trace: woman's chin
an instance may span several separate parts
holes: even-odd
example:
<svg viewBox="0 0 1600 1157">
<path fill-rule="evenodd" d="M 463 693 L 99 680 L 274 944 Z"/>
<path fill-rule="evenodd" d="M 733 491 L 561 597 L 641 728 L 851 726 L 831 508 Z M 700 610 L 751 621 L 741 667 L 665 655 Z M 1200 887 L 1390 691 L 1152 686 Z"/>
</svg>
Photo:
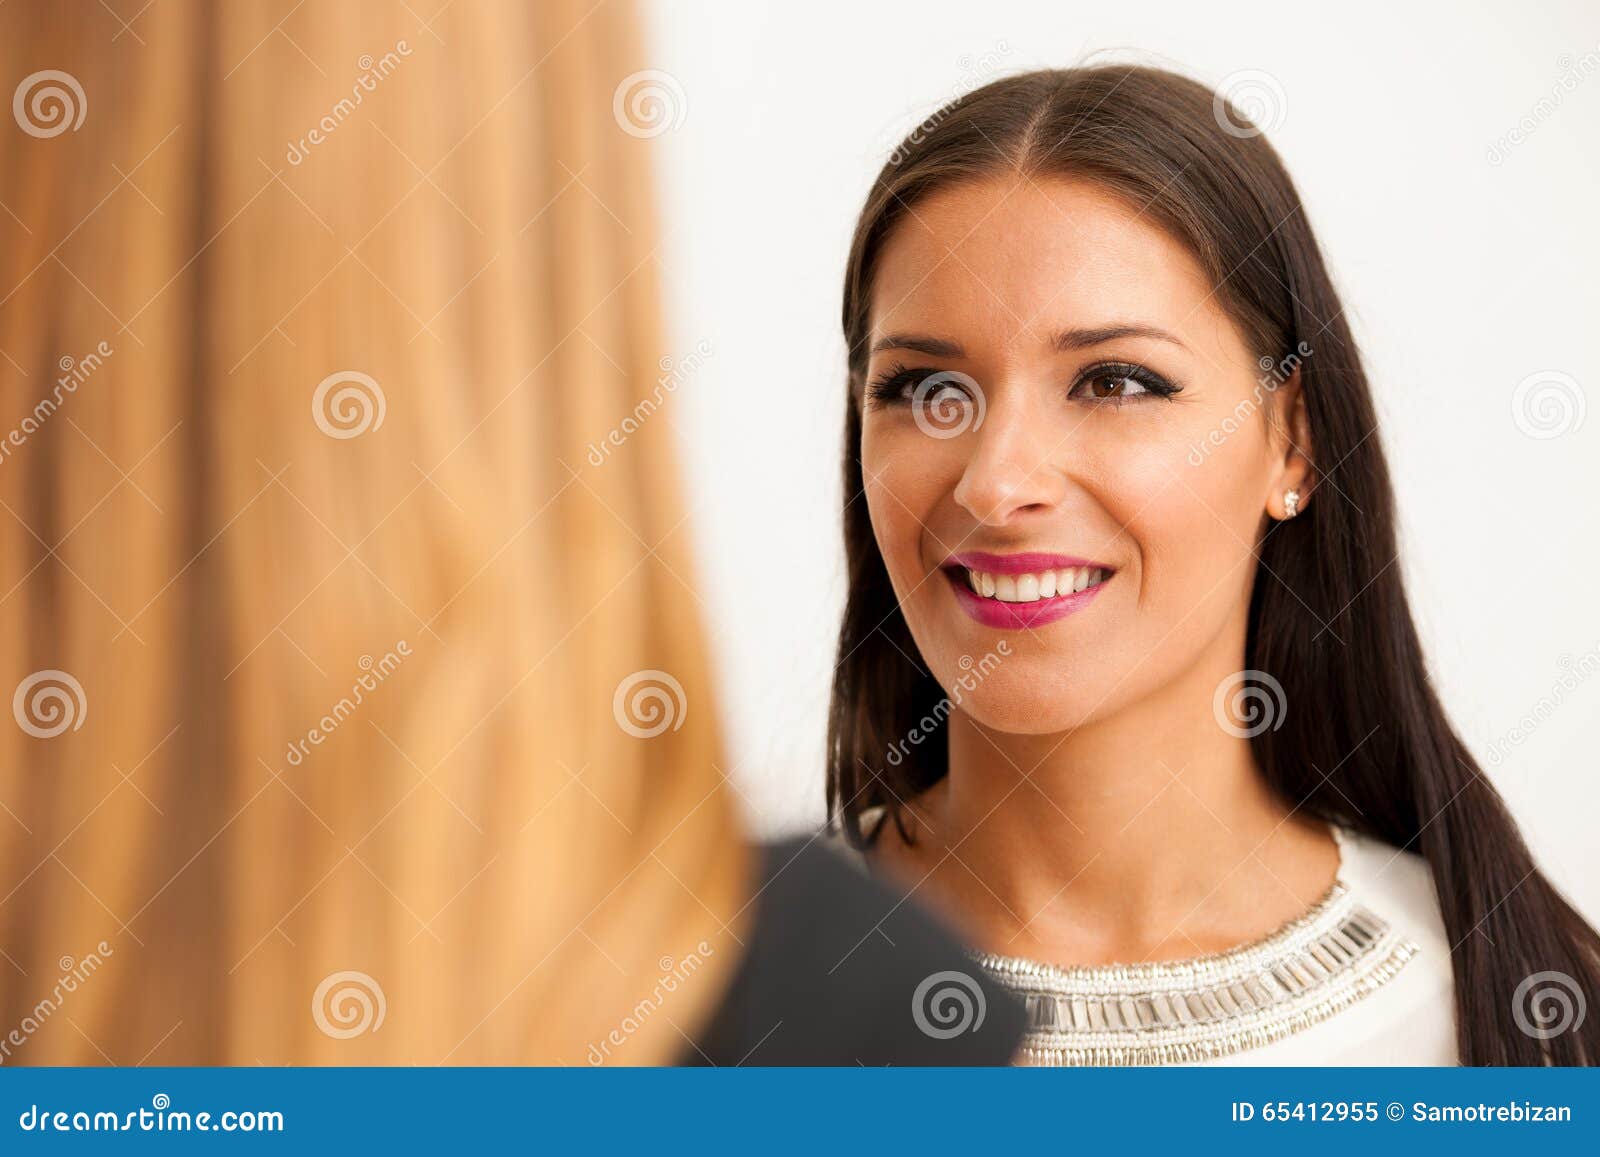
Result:
<svg viewBox="0 0 1600 1157">
<path fill-rule="evenodd" d="M 993 674 L 985 684 L 969 691 L 960 689 L 959 679 L 968 676 L 969 672 L 960 672 L 950 681 L 941 680 L 952 700 L 966 716 L 982 727 L 993 731 L 1023 735 L 1043 735 L 1068 731 L 1080 726 L 1092 716 L 1099 706 L 1094 698 L 1083 694 L 1081 688 L 1054 694 L 1049 688 L 1021 680 L 1004 680 Z"/>
</svg>

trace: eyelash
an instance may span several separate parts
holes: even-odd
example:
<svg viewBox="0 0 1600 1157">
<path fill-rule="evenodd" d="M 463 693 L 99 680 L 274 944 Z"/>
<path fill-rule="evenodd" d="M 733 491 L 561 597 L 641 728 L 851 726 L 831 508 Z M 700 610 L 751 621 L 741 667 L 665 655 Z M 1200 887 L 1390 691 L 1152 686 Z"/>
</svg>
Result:
<svg viewBox="0 0 1600 1157">
<path fill-rule="evenodd" d="M 1120 406 L 1144 397 L 1167 399 L 1180 392 L 1183 387 L 1142 366 L 1130 362 L 1108 361 L 1086 367 L 1074 381 L 1068 392 L 1069 399 L 1082 386 L 1098 378 L 1126 379 L 1137 383 L 1145 392 L 1137 395 L 1090 398 L 1093 404 Z M 909 368 L 897 361 L 868 384 L 867 396 L 875 402 L 887 404 L 909 403 L 911 391 L 926 378 L 941 371 L 925 368 Z"/>
</svg>

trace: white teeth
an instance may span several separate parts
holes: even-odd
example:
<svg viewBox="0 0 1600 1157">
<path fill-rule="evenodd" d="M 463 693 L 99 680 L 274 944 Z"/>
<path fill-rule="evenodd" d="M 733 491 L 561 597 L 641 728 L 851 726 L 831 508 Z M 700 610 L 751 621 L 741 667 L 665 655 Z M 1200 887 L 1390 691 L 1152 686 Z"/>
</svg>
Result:
<svg viewBox="0 0 1600 1157">
<path fill-rule="evenodd" d="M 967 570 L 966 579 L 972 590 L 982 596 L 1013 603 L 1026 603 L 1082 591 L 1105 581 L 1109 574 L 1104 568 L 1080 567 L 1018 575 L 985 573 Z"/>
</svg>

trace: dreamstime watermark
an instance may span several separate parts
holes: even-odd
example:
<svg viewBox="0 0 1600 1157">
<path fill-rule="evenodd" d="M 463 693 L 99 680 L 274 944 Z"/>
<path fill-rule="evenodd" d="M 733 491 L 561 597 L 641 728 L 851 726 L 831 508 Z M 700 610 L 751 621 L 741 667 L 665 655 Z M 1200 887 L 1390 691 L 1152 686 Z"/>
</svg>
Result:
<svg viewBox="0 0 1600 1157">
<path fill-rule="evenodd" d="M 77 389 L 94 375 L 115 352 L 108 342 L 101 341 L 93 350 L 79 358 L 63 355 L 56 364 L 61 372 L 50 394 L 40 399 L 33 408 L 0 442 L 0 464 L 4 462 L 16 449 L 21 447 L 59 410 L 66 399 L 76 393 Z"/>
<path fill-rule="evenodd" d="M 965 54 L 958 58 L 958 79 L 951 96 L 944 104 L 915 127 L 892 152 L 887 162 L 888 166 L 898 166 L 907 158 L 909 148 L 918 145 L 951 114 L 967 94 L 979 87 L 1001 70 L 1005 58 L 1010 56 L 1012 50 L 1006 40 L 998 40 L 992 50 L 977 57 Z"/>
<path fill-rule="evenodd" d="M 986 405 L 982 389 L 972 377 L 958 371 L 939 371 L 922 379 L 913 390 L 911 400 L 913 419 L 918 428 L 928 436 L 940 439 L 954 438 L 970 430 L 976 431 L 981 425 L 985 415 Z"/>
<path fill-rule="evenodd" d="M 335 439 L 348 440 L 380 428 L 386 413 L 386 397 L 379 383 L 369 375 L 358 371 L 346 370 L 329 375 L 318 384 L 312 395 L 311 410 L 315 423 L 324 434 Z"/>
<path fill-rule="evenodd" d="M 1001 639 L 997 644 L 995 651 L 986 653 L 980 660 L 974 661 L 970 655 L 963 655 L 957 663 L 963 673 L 955 679 L 951 694 L 944 697 L 906 733 L 905 737 L 892 744 L 886 754 L 886 760 L 892 766 L 898 766 L 910 753 L 911 748 L 919 746 L 942 726 L 954 709 L 964 701 L 965 694 L 974 691 L 999 665 L 1003 659 L 1011 654 L 1009 640 Z"/>
<path fill-rule="evenodd" d="M 1576 980 L 1568 974 L 1557 971 L 1543 971 L 1528 976 L 1517 987 L 1512 998 L 1513 1017 L 1519 1029 L 1532 1039 L 1547 1040 L 1569 1031 L 1576 1032 L 1583 1024 L 1587 1011 L 1585 995 Z"/>
<path fill-rule="evenodd" d="M 1259 358 L 1258 367 L 1260 373 L 1250 395 L 1240 401 L 1204 439 L 1191 447 L 1187 460 L 1193 467 L 1202 465 L 1212 450 L 1220 446 L 1258 412 L 1274 392 L 1293 377 L 1305 360 L 1312 356 L 1313 350 L 1307 342 L 1300 341 L 1293 352 L 1276 359 L 1266 355 Z"/>
<path fill-rule="evenodd" d="M 377 1033 L 386 1017 L 387 1001 L 380 984 L 370 975 L 360 971 L 346 970 L 333 972 L 321 981 L 313 994 L 311 1008 L 313 1020 L 319 1030 L 333 1039 L 348 1039 L 368 1033 Z"/>
<path fill-rule="evenodd" d="M 369 54 L 362 55 L 357 62 L 362 73 L 351 87 L 351 96 L 341 98 L 300 140 L 288 142 L 286 158 L 292 166 L 298 166 L 306 160 L 313 148 L 325 142 L 355 111 L 362 103 L 365 95 L 374 92 L 381 81 L 389 77 L 413 51 L 405 39 L 399 39 L 392 50 L 376 60 Z"/>
<path fill-rule="evenodd" d="M 23 131 L 36 138 L 48 139 L 69 131 L 76 132 L 84 122 L 87 112 L 87 97 L 79 81 L 71 74 L 57 70 L 42 70 L 25 77 L 14 90 L 13 111 L 16 122 Z"/>
<path fill-rule="evenodd" d="M 670 729 L 674 731 L 681 729 L 687 714 L 686 694 L 680 682 L 668 672 L 655 669 L 644 669 L 630 674 L 617 685 L 613 701 L 613 712 L 617 723 L 624 732 L 637 738 L 654 738 Z"/>
<path fill-rule="evenodd" d="M 912 999 L 912 1014 L 917 1027 L 927 1036 L 937 1039 L 950 1039 L 967 1032 L 976 1032 L 982 1027 L 986 1014 L 986 1000 L 982 988 L 974 978 L 965 972 L 951 970 L 934 973 L 923 980 L 914 991 Z"/>
<path fill-rule="evenodd" d="M 622 1047 L 637 1032 L 642 1028 L 652 1015 L 663 1007 L 667 998 L 699 971 L 706 959 L 715 953 L 708 941 L 701 940 L 695 949 L 678 962 L 669 957 L 662 957 L 658 962 L 659 976 L 650 995 L 640 1000 L 618 1025 L 598 1044 L 590 1044 L 587 1056 L 588 1064 L 596 1067 L 609 1059 L 613 1049 Z"/>
<path fill-rule="evenodd" d="M 350 695 L 341 698 L 305 735 L 290 742 L 286 754 L 286 762 L 291 766 L 299 766 L 309 754 L 309 747 L 322 745 L 364 703 L 367 694 L 375 691 L 398 667 L 403 659 L 411 655 L 412 651 L 407 640 L 401 639 L 377 661 L 369 655 L 363 655 L 358 663 L 362 673 L 352 686 Z"/>
<path fill-rule="evenodd" d="M 1511 750 L 1526 742 L 1539 727 L 1554 714 L 1578 687 L 1600 669 L 1600 644 L 1574 659 L 1569 653 L 1561 655 L 1556 663 L 1562 671 L 1548 693 L 1544 695 L 1507 730 L 1490 744 L 1488 762 L 1491 767 L 1497 766 L 1509 756 Z"/>
<path fill-rule="evenodd" d="M 52 1111 L 50 1107 L 32 1103 L 18 1116 L 18 1126 L 24 1133 L 155 1133 L 164 1134 L 221 1132 L 225 1133 L 284 1132 L 286 1128 L 283 1112 L 275 1110 L 230 1109 L 217 1112 L 172 1109 L 172 1099 L 167 1093 L 157 1093 L 151 1098 L 150 1107 L 123 1111 L 100 1108 Z"/>
<path fill-rule="evenodd" d="M 675 76 L 662 70 L 648 69 L 632 73 L 620 81 L 613 93 L 613 113 L 617 124 L 629 135 L 643 139 L 653 138 L 681 127 L 688 115 L 687 93 Z"/>
<path fill-rule="evenodd" d="M 1577 87 L 1600 67 L 1600 45 L 1575 60 L 1568 53 L 1557 57 L 1558 76 L 1548 93 L 1540 97 L 1512 128 L 1495 139 L 1486 150 L 1487 161 L 1493 166 L 1501 165 L 1512 150 L 1527 141 L 1542 124 L 1555 114 L 1564 101 Z"/>
<path fill-rule="evenodd" d="M 74 992 L 103 966 L 106 958 L 113 955 L 114 951 L 107 941 L 101 940 L 93 950 L 76 959 L 70 955 L 61 957 L 57 963 L 60 975 L 50 994 L 38 1001 L 0 1041 L 0 1065 L 9 1059 L 14 1049 L 22 1047 L 65 1002 L 66 997 Z"/>
<path fill-rule="evenodd" d="M 1586 396 L 1582 387 L 1572 375 L 1557 370 L 1541 370 L 1527 376 L 1517 384 L 1512 394 L 1511 405 L 1513 419 L 1519 430 L 1530 438 L 1545 440 L 1557 438 L 1580 429 L 1586 417 Z"/>
<path fill-rule="evenodd" d="M 1237 70 L 1222 79 L 1214 94 L 1213 111 L 1216 122 L 1223 131 L 1234 137 L 1248 138 L 1275 131 L 1285 120 L 1287 101 L 1283 86 L 1273 74 L 1259 69 Z"/>
<path fill-rule="evenodd" d="M 87 698 L 81 683 L 70 673 L 57 669 L 46 669 L 30 674 L 19 683 L 13 697 L 13 715 L 20 728 L 34 738 L 50 739 L 61 735 L 68 730 L 77 731 L 84 725 L 87 713 Z"/>
<path fill-rule="evenodd" d="M 663 355 L 658 364 L 661 372 L 650 395 L 640 400 L 629 414 L 601 440 L 588 446 L 586 458 L 592 466 L 599 467 L 607 461 L 613 449 L 621 447 L 664 403 L 667 396 L 673 394 L 712 355 L 712 347 L 706 340 L 696 343 L 693 351 L 679 360 Z"/>
<path fill-rule="evenodd" d="M 1270 673 L 1257 670 L 1243 670 L 1229 675 L 1220 682 L 1215 691 L 1213 701 L 1214 717 L 1223 730 L 1238 738 L 1252 738 L 1267 731 L 1280 729 L 1285 721 L 1288 705 L 1284 688 Z"/>
</svg>

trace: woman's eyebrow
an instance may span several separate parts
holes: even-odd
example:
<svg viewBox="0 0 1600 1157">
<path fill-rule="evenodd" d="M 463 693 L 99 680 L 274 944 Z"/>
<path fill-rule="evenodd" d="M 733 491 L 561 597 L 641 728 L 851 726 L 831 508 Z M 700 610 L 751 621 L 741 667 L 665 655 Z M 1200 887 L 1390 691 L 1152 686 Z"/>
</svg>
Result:
<svg viewBox="0 0 1600 1157">
<path fill-rule="evenodd" d="M 1123 338 L 1140 337 L 1165 341 L 1185 349 L 1189 348 L 1175 335 L 1154 325 L 1135 323 L 1119 323 L 1090 328 L 1074 328 L 1057 333 L 1052 341 L 1053 349 L 1064 352 L 1086 348 Z M 963 358 L 967 355 L 959 343 L 922 334 L 906 333 L 893 333 L 878 339 L 871 347 L 871 354 L 893 349 L 906 350 L 944 358 Z"/>
<path fill-rule="evenodd" d="M 1063 352 L 1085 348 L 1122 338 L 1141 337 L 1165 341 L 1187 349 L 1184 343 L 1172 333 L 1152 325 L 1133 323 L 1124 323 L 1092 328 L 1080 328 L 1065 330 L 1055 336 L 1054 345 L 1056 349 Z"/>
<path fill-rule="evenodd" d="M 874 343 L 871 350 L 872 354 L 891 349 L 904 349 L 936 357 L 961 358 L 965 356 L 964 350 L 959 344 L 930 336 L 906 333 L 894 333 L 879 339 Z"/>
</svg>

